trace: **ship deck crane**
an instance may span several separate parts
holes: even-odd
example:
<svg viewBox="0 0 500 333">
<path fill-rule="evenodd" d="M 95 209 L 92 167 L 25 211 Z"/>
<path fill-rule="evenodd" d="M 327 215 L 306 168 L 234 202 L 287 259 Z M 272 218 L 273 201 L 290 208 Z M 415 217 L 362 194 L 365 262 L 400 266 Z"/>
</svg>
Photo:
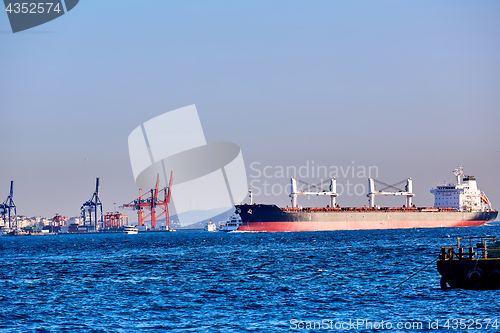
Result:
<svg viewBox="0 0 500 333">
<path fill-rule="evenodd" d="M 412 178 L 407 179 L 399 182 L 392 185 L 387 184 L 378 180 L 372 178 L 368 178 L 368 185 L 369 193 L 366 195 L 369 199 L 369 207 L 375 207 L 375 195 L 385 195 L 383 196 L 391 195 L 396 196 L 400 195 L 402 196 L 406 196 L 406 207 L 412 207 L 412 198 L 415 196 L 412 192 Z M 385 186 L 382 190 L 378 191 L 375 190 L 375 182 Z M 403 191 L 396 187 L 397 186 L 404 183 L 406 182 L 405 190 Z M 384 191 L 391 188 L 397 190 L 397 192 Z"/>
<path fill-rule="evenodd" d="M 82 205 L 81 210 L 81 214 L 84 224 L 84 225 L 95 226 L 95 231 L 99 230 L 99 223 L 103 224 L 103 219 L 102 204 L 100 200 L 98 195 L 99 189 L 99 178 L 96 178 L 96 189 L 92 197 Z M 92 215 L 94 215 L 94 219 L 92 219 Z M 98 221 L 99 215 L 100 217 Z"/>
<path fill-rule="evenodd" d="M 124 208 L 130 208 L 137 210 L 139 226 L 143 226 L 147 218 L 151 217 L 151 228 L 156 228 L 157 221 L 164 215 L 166 223 L 167 230 L 170 230 L 170 219 L 168 205 L 170 202 L 173 178 L 173 172 L 171 172 L 170 182 L 168 187 L 165 187 L 161 190 L 158 189 L 159 183 L 159 173 L 157 176 L 157 180 L 155 188 L 143 194 L 141 189 L 139 189 L 140 193 L 139 197 L 129 203 L 122 206 Z M 163 200 L 159 199 L 158 195 L 160 191 L 163 192 Z M 150 210 L 149 214 L 144 215 L 144 210 Z M 159 210 L 163 211 L 158 214 Z"/>
<path fill-rule="evenodd" d="M 330 196 L 330 207 L 334 207 L 336 203 L 335 204 L 335 199 L 338 195 L 336 192 L 336 178 L 332 178 L 330 181 L 329 191 L 300 191 L 297 186 L 297 179 L 292 177 L 291 180 L 291 195 L 290 193 L 291 200 L 291 204 L 292 208 L 297 208 L 297 196 L 302 195 L 318 195 L 316 196 L 323 195 Z M 312 185 L 314 187 L 318 188 L 318 185 Z M 306 184 L 310 186 L 310 184 L 300 181 Z"/>
<path fill-rule="evenodd" d="M 17 209 L 13 200 L 14 192 L 14 181 L 11 181 L 10 193 L 6 200 L 0 205 L 0 214 L 2 218 L 4 224 L 8 222 L 8 229 L 17 229 Z"/>
</svg>

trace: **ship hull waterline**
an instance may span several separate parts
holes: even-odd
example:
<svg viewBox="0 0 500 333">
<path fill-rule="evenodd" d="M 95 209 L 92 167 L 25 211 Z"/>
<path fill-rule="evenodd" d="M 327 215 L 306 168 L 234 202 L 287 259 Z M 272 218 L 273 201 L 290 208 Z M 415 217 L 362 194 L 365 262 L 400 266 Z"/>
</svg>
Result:
<svg viewBox="0 0 500 333">
<path fill-rule="evenodd" d="M 498 211 L 474 212 L 442 211 L 438 212 L 418 211 L 405 212 L 383 211 L 363 211 L 319 212 L 287 212 L 274 205 L 240 205 L 239 210 L 244 224 L 237 231 L 256 232 L 280 232 L 313 231 L 357 230 L 425 228 L 454 227 L 469 227 L 480 226 L 492 221 L 497 217 Z"/>
<path fill-rule="evenodd" d="M 390 223 L 353 222 L 333 222 L 329 221 L 321 222 L 250 222 L 246 223 L 237 230 L 239 231 L 256 232 L 285 232 L 308 231 L 324 231 L 347 230 L 366 230 L 389 229 L 429 228 L 448 227 L 471 227 L 484 225 L 490 221 L 457 221 L 444 223 L 441 221 L 426 221 L 425 225 L 417 221 L 414 223 L 410 224 L 406 221 L 393 221 Z"/>
</svg>

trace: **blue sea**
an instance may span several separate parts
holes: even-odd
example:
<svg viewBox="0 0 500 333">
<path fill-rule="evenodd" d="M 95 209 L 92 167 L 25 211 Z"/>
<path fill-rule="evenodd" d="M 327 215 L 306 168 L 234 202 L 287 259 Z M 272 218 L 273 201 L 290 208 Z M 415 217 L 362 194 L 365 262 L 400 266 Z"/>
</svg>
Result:
<svg viewBox="0 0 500 333">
<path fill-rule="evenodd" d="M 500 316 L 499 291 L 441 290 L 435 262 L 442 245 L 456 245 L 456 236 L 500 235 L 500 225 L 495 224 L 485 227 L 391 230 L 279 233 L 231 233 L 192 231 L 141 233 L 137 235 L 115 234 L 83 234 L 46 236 L 0 237 L 0 332 L 339 332 L 343 331 L 364 332 L 406 332 L 429 331 L 464 332 L 500 332 Z"/>
</svg>

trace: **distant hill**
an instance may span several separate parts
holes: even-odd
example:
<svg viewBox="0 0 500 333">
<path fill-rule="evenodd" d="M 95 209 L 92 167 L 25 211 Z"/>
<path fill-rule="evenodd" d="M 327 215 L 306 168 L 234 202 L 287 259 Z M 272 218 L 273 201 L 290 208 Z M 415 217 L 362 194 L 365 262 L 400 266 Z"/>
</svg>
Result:
<svg viewBox="0 0 500 333">
<path fill-rule="evenodd" d="M 185 226 L 180 226 L 177 222 L 175 228 L 178 229 L 185 229 L 183 230 L 192 229 L 204 229 L 204 228 L 210 219 L 215 225 L 219 226 L 219 221 L 226 221 L 230 215 L 231 216 L 234 212 L 234 207 L 227 211 L 217 215 L 209 219 L 206 219 L 200 222 L 195 223 Z M 170 218 L 174 220 L 174 221 L 178 221 L 178 217 L 179 216 L 175 215 Z M 196 214 L 196 211 L 193 211 L 193 214 Z"/>
</svg>

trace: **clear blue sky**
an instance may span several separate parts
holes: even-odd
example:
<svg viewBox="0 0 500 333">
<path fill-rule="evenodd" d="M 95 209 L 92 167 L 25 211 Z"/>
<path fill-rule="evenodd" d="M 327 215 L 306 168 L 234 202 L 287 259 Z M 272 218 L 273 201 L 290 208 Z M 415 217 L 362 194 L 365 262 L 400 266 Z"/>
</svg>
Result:
<svg viewBox="0 0 500 333">
<path fill-rule="evenodd" d="M 326 166 L 378 166 L 381 181 L 393 183 L 410 176 L 414 179 L 415 204 L 432 205 L 431 187 L 444 180 L 451 181 L 451 171 L 459 164 L 478 178 L 479 187 L 488 195 L 496 208 L 500 207 L 500 135 L 498 129 L 500 118 L 500 1 L 217 1 L 108 1 L 82 0 L 72 11 L 58 19 L 25 32 L 11 34 L 7 14 L 0 15 L 0 99 L 2 156 L 0 162 L 0 202 L 6 197 L 10 180 L 16 180 L 15 198 L 19 214 L 33 216 L 78 215 L 81 204 L 91 196 L 96 175 L 101 178 L 102 199 L 105 212 L 138 196 L 129 161 L 127 142 L 128 134 L 141 123 L 167 111 L 196 103 L 207 140 L 233 142 L 240 145 L 247 167 L 253 162 L 260 162 L 262 166 L 300 166 L 309 161 Z M 365 196 L 341 196 L 338 200 L 341 205 L 365 205 Z M 258 202 L 285 204 L 289 202 L 288 196 L 261 196 L 255 198 Z M 404 201 L 391 199 L 383 203 L 402 205 Z M 288 179 L 271 179 L 272 183 L 287 184 Z M 355 183 L 365 184 L 365 180 L 351 179 Z M 305 179 L 313 184 L 319 179 Z M 256 174 L 248 168 L 249 177 Z"/>
</svg>

